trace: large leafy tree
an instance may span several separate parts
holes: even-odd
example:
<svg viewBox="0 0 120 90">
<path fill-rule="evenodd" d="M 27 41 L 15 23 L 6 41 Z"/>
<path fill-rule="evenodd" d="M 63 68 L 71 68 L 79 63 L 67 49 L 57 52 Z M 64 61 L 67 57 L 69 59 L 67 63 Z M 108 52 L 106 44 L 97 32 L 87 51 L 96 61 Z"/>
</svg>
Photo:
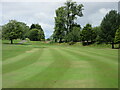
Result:
<svg viewBox="0 0 120 90">
<path fill-rule="evenodd" d="M 26 29 L 25 27 L 27 27 L 26 24 L 25 24 L 21 22 L 19 22 L 15 20 L 10 20 L 8 23 L 2 26 L 2 35 L 4 39 L 7 39 L 11 41 L 11 44 L 13 44 L 13 40 L 16 39 L 20 38 L 21 40 L 22 36 L 23 38 L 24 32 Z"/>
<path fill-rule="evenodd" d="M 61 43 L 62 40 L 60 39 L 64 39 L 65 40 L 66 36 L 67 38 L 71 36 L 71 34 L 69 34 L 73 31 L 71 30 L 74 30 L 73 26 L 76 25 L 75 21 L 79 15 L 79 17 L 83 16 L 82 12 L 83 8 L 83 5 L 81 4 L 78 5 L 76 2 L 72 2 L 71 0 L 68 1 L 64 4 L 66 5 L 59 8 L 56 10 L 55 25 L 55 30 L 53 36 L 54 34 L 53 38 L 55 39 L 55 41 L 59 40 Z"/>
<path fill-rule="evenodd" d="M 96 38 L 93 40 L 95 41 L 99 44 L 102 43 L 102 38 L 100 37 L 101 35 L 101 27 L 99 26 L 95 26 L 97 27 L 93 27 L 93 29 L 95 33 Z"/>
<path fill-rule="evenodd" d="M 40 36 L 39 35 L 40 38 L 36 41 L 40 40 L 41 41 L 45 40 L 45 37 L 43 29 L 42 29 L 41 25 L 37 24 L 32 24 L 30 28 L 30 32 L 32 29 L 36 29 L 39 30 L 39 34 Z"/>
<path fill-rule="evenodd" d="M 119 49 L 120 47 L 120 27 L 119 27 L 116 32 L 115 36 L 115 40 L 114 40 L 116 44 L 117 42 L 119 45 Z"/>
<path fill-rule="evenodd" d="M 32 41 L 40 41 L 41 40 L 41 36 L 40 31 L 39 29 L 31 29 L 29 32 L 29 39 Z"/>
<path fill-rule="evenodd" d="M 80 41 L 80 29 L 81 29 L 80 25 L 75 25 L 72 27 L 72 31 L 67 34 L 69 35 L 66 35 L 65 40 L 68 42 L 76 42 Z"/>
<path fill-rule="evenodd" d="M 88 41 L 92 42 L 95 41 L 96 35 L 95 31 L 92 29 L 92 25 L 90 24 L 86 24 L 86 26 L 84 26 L 84 27 L 81 34 L 81 38 L 83 42 L 86 41 L 87 41 L 87 45 L 88 45 Z"/>
<path fill-rule="evenodd" d="M 103 42 L 107 43 L 111 43 L 113 49 L 114 47 L 114 40 L 116 31 L 118 28 L 120 24 L 120 17 L 119 13 L 116 12 L 118 11 L 112 10 L 110 12 L 106 14 L 106 15 L 103 19 L 101 23 L 101 37 L 103 41 Z"/>
<path fill-rule="evenodd" d="M 20 25 L 23 32 L 21 36 L 20 35 L 20 39 L 24 40 L 24 39 L 28 37 L 27 35 L 29 31 L 29 26 L 28 26 L 24 23 L 23 22 L 19 22 Z"/>
<path fill-rule="evenodd" d="M 64 39 L 66 27 L 65 29 L 65 12 L 66 14 L 65 9 L 64 7 L 61 7 L 57 9 L 56 12 L 55 22 L 55 26 L 54 30 L 55 28 L 54 35 L 55 36 L 53 36 L 55 40 L 55 42 L 60 41 L 58 42 L 62 42 L 62 39 Z"/>
<path fill-rule="evenodd" d="M 68 0 L 65 4 L 66 16 L 66 24 L 67 32 L 68 34 L 71 30 L 72 32 L 72 27 L 75 23 L 75 19 L 77 19 L 77 17 L 82 17 L 83 16 L 82 9 L 83 11 L 83 6 L 84 5 L 80 4 L 78 6 L 76 2 L 72 2 L 72 0 Z"/>
</svg>

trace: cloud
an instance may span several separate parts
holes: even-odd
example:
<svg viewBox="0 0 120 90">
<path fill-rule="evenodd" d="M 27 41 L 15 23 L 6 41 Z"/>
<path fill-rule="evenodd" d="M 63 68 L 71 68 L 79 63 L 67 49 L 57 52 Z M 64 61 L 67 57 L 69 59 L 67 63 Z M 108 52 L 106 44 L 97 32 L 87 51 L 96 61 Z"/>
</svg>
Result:
<svg viewBox="0 0 120 90">
<path fill-rule="evenodd" d="M 109 11 L 115 9 L 113 10 L 117 10 L 117 7 L 118 3 L 114 2 L 98 2 L 100 3 L 96 2 L 87 2 L 85 3 L 84 1 L 83 5 L 84 5 L 83 15 L 85 16 L 78 18 L 77 22 L 82 26 L 82 27 L 86 25 L 85 24 L 89 23 L 93 25 L 91 26 L 99 26 L 103 18 Z"/>
<path fill-rule="evenodd" d="M 111 9 L 102 8 L 98 11 L 103 14 L 107 14 Z"/>
</svg>

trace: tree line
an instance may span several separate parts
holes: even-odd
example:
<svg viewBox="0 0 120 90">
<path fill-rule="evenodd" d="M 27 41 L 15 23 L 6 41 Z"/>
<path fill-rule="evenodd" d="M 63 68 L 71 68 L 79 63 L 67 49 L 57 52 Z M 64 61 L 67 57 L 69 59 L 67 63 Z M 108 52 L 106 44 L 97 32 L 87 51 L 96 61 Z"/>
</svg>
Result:
<svg viewBox="0 0 120 90">
<path fill-rule="evenodd" d="M 81 4 L 77 4 L 76 2 L 68 1 L 64 4 L 65 5 L 60 7 L 56 10 L 55 25 L 55 29 L 52 36 L 54 42 L 60 42 L 58 43 L 67 42 L 82 42 L 84 46 L 85 45 L 88 45 L 96 42 L 97 43 L 104 43 L 108 44 L 108 43 L 112 45 L 112 48 L 114 48 L 114 44 L 117 43 L 119 43 L 119 49 L 120 47 L 120 14 L 115 10 L 108 11 L 110 12 L 106 14 L 101 23 L 100 26 L 94 27 L 89 23 L 84 26 L 83 28 L 77 23 L 74 21 L 78 18 L 76 17 L 82 17 L 83 15 L 82 11 L 84 10 L 83 7 L 85 7 Z"/>
<path fill-rule="evenodd" d="M 15 39 L 19 39 L 24 40 L 26 38 L 28 38 L 32 41 L 44 41 L 45 39 L 44 31 L 43 30 L 41 26 L 42 25 L 36 24 L 32 24 L 30 27 L 25 24 L 26 23 L 15 21 L 17 20 L 10 20 L 8 23 L 2 26 L 2 39 L 7 39 L 11 41 L 11 44 L 13 44 L 13 40 Z"/>
</svg>

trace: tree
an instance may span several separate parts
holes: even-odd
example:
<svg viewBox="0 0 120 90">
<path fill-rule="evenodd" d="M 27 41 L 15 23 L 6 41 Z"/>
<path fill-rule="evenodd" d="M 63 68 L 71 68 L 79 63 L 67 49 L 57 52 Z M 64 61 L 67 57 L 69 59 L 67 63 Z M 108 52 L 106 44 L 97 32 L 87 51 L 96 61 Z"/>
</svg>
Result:
<svg viewBox="0 0 120 90">
<path fill-rule="evenodd" d="M 68 42 L 76 42 L 80 41 L 80 27 L 78 26 L 73 26 L 73 30 L 67 35 L 66 34 L 65 40 Z"/>
<path fill-rule="evenodd" d="M 23 32 L 21 36 L 20 35 L 20 39 L 25 40 L 23 39 L 28 38 L 29 29 L 29 25 L 28 27 L 25 23 L 21 22 L 19 22 L 19 23 L 21 26 L 21 28 Z"/>
<path fill-rule="evenodd" d="M 8 23 L 3 26 L 2 27 L 2 32 L 3 38 L 7 39 L 11 41 L 11 44 L 13 44 L 13 40 L 16 39 L 21 38 L 23 34 L 24 30 L 23 32 L 24 27 L 23 29 L 21 22 L 19 22 L 15 20 L 10 20 Z"/>
<path fill-rule="evenodd" d="M 81 39 L 83 42 L 83 44 L 86 40 L 87 41 L 87 45 L 88 45 L 88 41 L 90 41 L 92 43 L 94 40 L 95 42 L 96 35 L 95 31 L 92 29 L 92 25 L 90 24 L 86 24 L 86 26 L 84 26 L 84 27 L 81 34 Z"/>
<path fill-rule="evenodd" d="M 55 28 L 53 29 L 55 29 L 53 39 L 54 37 L 56 43 L 58 40 L 61 44 L 62 40 L 63 39 L 64 39 L 66 27 L 65 29 L 65 10 L 64 9 L 66 8 L 63 7 L 61 7 L 56 10 L 55 24 Z"/>
<path fill-rule="evenodd" d="M 32 41 L 40 41 L 41 37 L 40 32 L 40 30 L 36 29 L 31 29 L 29 32 L 29 39 Z"/>
<path fill-rule="evenodd" d="M 55 25 L 55 30 L 53 36 L 54 34 L 53 39 L 54 37 L 55 41 L 57 41 L 61 42 L 63 40 L 67 41 L 72 40 L 70 39 L 68 40 L 68 37 L 70 37 L 72 33 L 73 27 L 75 25 L 76 25 L 75 21 L 79 15 L 80 18 L 81 17 L 83 16 L 82 12 L 83 8 L 83 6 L 84 5 L 80 4 L 78 6 L 76 2 L 72 2 L 71 0 L 68 1 L 64 4 L 66 5 L 59 8 L 56 10 Z M 67 40 L 66 39 L 67 37 Z"/>
<path fill-rule="evenodd" d="M 110 12 L 106 14 L 106 15 L 103 19 L 101 23 L 101 37 L 103 40 L 103 42 L 107 43 L 111 43 L 113 49 L 114 47 L 114 40 L 116 31 L 118 28 L 120 24 L 120 14 L 118 13 L 116 12 L 118 11 L 112 10 Z"/>
<path fill-rule="evenodd" d="M 117 42 L 119 45 L 119 49 L 120 47 L 120 27 L 119 27 L 116 32 L 115 36 L 115 40 L 114 40 L 116 44 Z"/>
<path fill-rule="evenodd" d="M 40 31 L 39 32 L 40 37 L 39 35 L 40 38 L 39 39 L 40 41 L 44 41 L 45 39 L 44 31 L 43 30 L 41 26 L 42 25 L 36 24 L 32 24 L 30 28 L 30 32 L 32 29 L 36 29 Z"/>
<path fill-rule="evenodd" d="M 94 33 L 95 31 L 96 38 L 94 39 L 98 44 L 102 43 L 103 39 L 102 41 L 101 34 L 101 27 L 99 26 L 95 27 L 93 27 Z"/>
<path fill-rule="evenodd" d="M 40 33 L 40 41 L 44 41 L 45 39 L 45 35 L 43 30 L 41 26 L 42 25 L 36 24 L 32 24 L 30 28 L 30 30 L 34 29 L 38 29 Z"/>
<path fill-rule="evenodd" d="M 72 25 L 76 24 L 75 23 L 75 19 L 77 19 L 77 16 L 82 17 L 83 16 L 82 12 L 83 8 L 83 6 L 84 5 L 80 4 L 78 6 L 76 2 L 72 2 L 72 0 L 68 0 L 65 4 L 66 17 L 66 21 L 67 35 L 71 30 L 72 32 Z"/>
<path fill-rule="evenodd" d="M 32 29 L 36 28 L 35 24 L 32 24 L 30 28 L 31 29 Z"/>
</svg>

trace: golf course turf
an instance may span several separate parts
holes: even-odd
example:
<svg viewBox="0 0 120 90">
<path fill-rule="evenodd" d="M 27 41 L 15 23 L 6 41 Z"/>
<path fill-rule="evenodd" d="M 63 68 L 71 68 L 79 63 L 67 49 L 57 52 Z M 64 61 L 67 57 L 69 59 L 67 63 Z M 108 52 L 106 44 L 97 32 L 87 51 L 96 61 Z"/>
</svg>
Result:
<svg viewBox="0 0 120 90">
<path fill-rule="evenodd" d="M 86 46 L 82 46 L 58 45 L 42 44 L 39 42 L 32 42 L 29 44 L 18 45 L 16 44 L 11 45 L 9 44 L 3 44 L 3 52 L 2 50 L 3 56 L 3 70 L 3 88 L 117 88 L 118 86 L 118 50 L 116 49 L 105 48 L 101 48 Z"/>
</svg>

